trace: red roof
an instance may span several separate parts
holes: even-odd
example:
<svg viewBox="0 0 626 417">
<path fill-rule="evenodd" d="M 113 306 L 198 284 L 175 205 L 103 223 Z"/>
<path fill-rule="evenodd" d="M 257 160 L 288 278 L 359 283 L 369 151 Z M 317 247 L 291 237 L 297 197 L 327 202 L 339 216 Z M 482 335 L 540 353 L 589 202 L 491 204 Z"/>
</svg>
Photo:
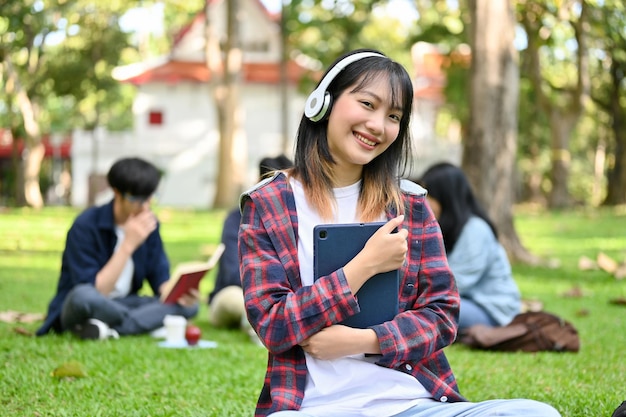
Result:
<svg viewBox="0 0 626 417">
<path fill-rule="evenodd" d="M 204 62 L 195 61 L 182 61 L 170 59 L 163 64 L 147 69 L 141 73 L 119 81 L 139 85 L 153 82 L 176 83 L 183 81 L 205 83 L 211 81 L 211 73 L 207 68 Z M 252 83 L 263 83 L 278 84 L 280 80 L 280 64 L 274 63 L 251 62 L 242 64 L 242 81 Z M 195 24 L 203 24 L 207 16 L 204 9 L 195 15 L 193 19 L 174 36 L 174 45 L 179 44 L 189 33 Z M 296 82 L 308 71 L 291 60 L 287 68 L 288 78 L 291 82 Z M 278 22 L 280 18 L 280 13 L 270 13 L 261 0 L 252 1 L 266 17 L 269 21 Z M 206 7 L 216 4 L 223 0 L 207 0 Z"/>
<path fill-rule="evenodd" d="M 211 81 L 211 74 L 205 64 L 201 62 L 177 61 L 171 60 L 163 64 L 147 70 L 140 74 L 120 81 L 123 82 L 139 85 L 152 82 L 175 83 L 183 81 L 205 83 Z M 250 83 L 261 83 L 278 84 L 280 81 L 280 65 L 277 63 L 243 63 L 242 72 L 243 81 Z M 292 82 L 297 82 L 307 70 L 290 60 L 287 67 L 288 79 Z"/>
<path fill-rule="evenodd" d="M 49 134 L 42 137 L 42 142 L 45 147 L 45 156 L 47 157 L 58 156 L 65 159 L 69 159 L 71 155 L 71 136 L 65 136 L 58 147 L 58 148 L 52 144 Z M 11 158 L 13 150 L 13 140 L 10 134 L 9 134 L 4 130 L 0 128 L 0 158 Z M 18 156 L 21 156 L 24 149 L 24 143 L 23 139 L 19 138 L 16 140 Z"/>
<path fill-rule="evenodd" d="M 190 23 L 186 25 L 174 35 L 173 44 L 176 45 L 180 42 L 191 29 L 195 23 L 199 22 L 204 23 L 206 17 L 206 13 L 205 8 L 197 13 Z M 279 13 L 271 13 L 265 6 L 261 0 L 255 0 L 254 2 L 265 15 L 268 20 L 279 23 L 281 17 Z M 218 3 L 225 0 L 207 0 L 206 7 Z"/>
</svg>

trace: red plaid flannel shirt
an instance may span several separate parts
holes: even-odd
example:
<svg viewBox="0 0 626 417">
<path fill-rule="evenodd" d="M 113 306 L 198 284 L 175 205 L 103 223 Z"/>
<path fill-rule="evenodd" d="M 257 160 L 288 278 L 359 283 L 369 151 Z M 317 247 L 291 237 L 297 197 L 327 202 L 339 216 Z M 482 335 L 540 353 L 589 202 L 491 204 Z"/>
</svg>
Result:
<svg viewBox="0 0 626 417">
<path fill-rule="evenodd" d="M 300 279 L 297 251 L 298 221 L 293 193 L 284 174 L 277 174 L 244 194 L 241 199 L 242 217 L 239 235 L 240 268 L 248 318 L 269 351 L 268 365 L 263 387 L 259 398 L 255 415 L 261 417 L 280 410 L 298 410 L 303 398 L 307 371 L 304 352 L 297 344 L 333 323 L 339 322 L 358 311 L 358 307 L 341 269 L 309 286 L 303 286 Z M 408 229 L 410 242 L 407 261 L 401 271 L 400 312 L 393 320 L 374 327 L 383 354 L 376 364 L 413 375 L 438 401 L 465 401 L 458 391 L 457 382 L 442 350 L 455 340 L 460 300 L 454 278 L 448 266 L 440 228 L 432 212 L 425 203 L 425 193 L 422 187 L 402 180 L 402 188 L 407 208 L 403 228 Z M 391 211 L 386 214 L 388 219 L 395 217 L 396 213 Z"/>
</svg>

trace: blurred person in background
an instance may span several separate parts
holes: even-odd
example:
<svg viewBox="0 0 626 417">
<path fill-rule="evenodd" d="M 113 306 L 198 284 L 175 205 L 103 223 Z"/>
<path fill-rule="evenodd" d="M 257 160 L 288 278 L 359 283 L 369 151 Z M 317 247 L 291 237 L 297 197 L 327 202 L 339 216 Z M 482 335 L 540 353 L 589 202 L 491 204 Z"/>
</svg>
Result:
<svg viewBox="0 0 626 417">
<path fill-rule="evenodd" d="M 88 208 L 76 218 L 67 234 L 57 291 L 50 304 L 45 322 L 37 331 L 38 336 L 45 335 L 52 330 L 58 333 L 69 331 L 84 339 L 107 339 L 121 336 L 148 333 L 163 326 L 163 318 L 169 314 L 189 318 L 197 315 L 199 294 L 196 290 L 181 296 L 176 304 L 162 304 L 159 299 L 160 294 L 170 277 L 170 264 L 163 247 L 158 221 L 150 206 L 152 197 L 161 179 L 161 173 L 154 165 L 140 158 L 129 157 L 118 160 L 112 165 L 107 175 L 107 181 L 113 192 L 113 199 L 105 205 Z M 145 282 L 153 290 L 154 296 L 138 295 Z"/>
<path fill-rule="evenodd" d="M 221 242 L 226 246 L 218 264 L 215 286 L 208 298 L 209 310 L 209 321 L 213 326 L 223 328 L 240 328 L 249 335 L 253 342 L 260 344 L 258 337 L 248 322 L 245 312 L 244 299 L 240 276 L 240 266 L 238 250 L 238 233 L 241 217 L 240 208 L 236 207 L 229 212 L 223 224 Z M 264 157 L 259 164 L 259 181 L 275 171 L 283 170 L 292 166 L 293 162 L 286 155 L 280 155 L 276 157 Z"/>
<path fill-rule="evenodd" d="M 440 162 L 428 168 L 417 182 L 427 190 L 427 199 L 441 227 L 449 266 L 454 275 L 461 298 L 459 329 L 460 334 L 473 325 L 502 326 L 509 324 L 514 317 L 521 312 L 521 298 L 519 289 L 512 275 L 511 266 L 504 248 L 499 243 L 495 226 L 477 200 L 465 174 L 459 167 L 447 162 Z"/>
</svg>

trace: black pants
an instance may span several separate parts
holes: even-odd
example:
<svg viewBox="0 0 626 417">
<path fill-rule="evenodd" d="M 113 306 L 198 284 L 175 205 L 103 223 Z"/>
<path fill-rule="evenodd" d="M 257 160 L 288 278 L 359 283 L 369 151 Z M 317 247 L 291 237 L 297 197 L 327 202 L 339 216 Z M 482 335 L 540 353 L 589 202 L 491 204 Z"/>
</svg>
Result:
<svg viewBox="0 0 626 417">
<path fill-rule="evenodd" d="M 198 311 L 198 306 L 184 307 L 178 304 L 162 304 L 157 297 L 141 296 L 135 294 L 120 298 L 110 299 L 104 296 L 91 284 L 81 284 L 72 289 L 64 301 L 61 314 L 61 323 L 64 330 L 72 330 L 78 325 L 83 323 L 92 318 L 98 319 L 107 324 L 121 335 L 130 335 L 147 333 L 163 326 L 164 315 L 180 315 L 186 318 L 194 317 Z"/>
</svg>

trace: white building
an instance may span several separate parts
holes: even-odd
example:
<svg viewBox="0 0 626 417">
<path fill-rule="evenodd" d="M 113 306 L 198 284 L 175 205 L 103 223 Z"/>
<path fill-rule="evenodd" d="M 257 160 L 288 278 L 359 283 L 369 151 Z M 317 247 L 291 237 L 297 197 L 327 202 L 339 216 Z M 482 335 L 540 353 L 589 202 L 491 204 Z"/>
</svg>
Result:
<svg viewBox="0 0 626 417">
<path fill-rule="evenodd" d="M 133 107 L 134 131 L 121 134 L 100 131 L 90 134 L 75 131 L 72 142 L 72 206 L 82 206 L 103 201 L 111 197 L 104 176 L 113 162 L 123 156 L 137 155 L 151 161 L 165 172 L 158 192 L 160 205 L 176 207 L 207 208 L 211 205 L 215 191 L 218 145 L 217 115 L 213 101 L 211 74 L 205 63 L 206 14 L 200 12 L 193 21 L 180 32 L 169 55 L 155 60 L 118 68 L 113 75 L 121 82 L 137 85 L 137 93 Z M 296 91 L 296 83 L 308 70 L 294 61 L 288 62 L 288 144 L 284 145 L 281 131 L 280 48 L 279 17 L 270 14 L 259 0 L 242 0 L 241 42 L 243 49 L 242 79 L 239 87 L 242 127 L 236 136 L 235 152 L 241 159 L 249 186 L 257 180 L 259 160 L 266 156 L 275 156 L 283 152 L 292 157 L 293 143 L 306 97 Z M 428 161 L 439 159 L 458 160 L 458 149 L 447 145 L 443 148 L 435 138 L 434 128 L 437 109 L 442 103 L 440 76 L 423 65 L 423 57 L 434 52 L 423 44 L 411 52 L 420 75 L 416 75 L 416 98 L 413 130 L 416 143 L 416 174 L 425 168 Z M 208 1 L 211 25 L 223 40 L 225 32 L 225 0 Z"/>
<path fill-rule="evenodd" d="M 134 130 L 122 134 L 100 131 L 94 133 L 74 132 L 72 147 L 72 206 L 85 206 L 90 202 L 90 174 L 97 173 L 91 187 L 105 192 L 94 201 L 106 200 L 111 194 L 102 178 L 115 160 L 123 156 L 137 155 L 153 162 L 165 173 L 159 189 L 159 204 L 168 206 L 205 208 L 210 206 L 214 193 L 214 180 L 216 176 L 218 142 L 217 117 L 213 99 L 211 76 L 204 58 L 206 15 L 200 12 L 193 21 L 180 32 L 169 55 L 155 60 L 117 68 L 113 76 L 121 82 L 131 83 L 137 86 L 137 94 L 133 106 Z M 240 1 L 243 8 L 240 37 L 244 52 L 241 84 L 239 88 L 242 125 L 236 139 L 235 151 L 241 159 L 249 186 L 258 179 L 258 161 L 265 156 L 275 156 L 283 152 L 292 157 L 293 141 L 283 145 L 281 126 L 280 69 L 280 38 L 278 17 L 270 14 L 259 0 Z M 296 83 L 307 70 L 292 60 L 288 65 L 288 138 L 294 138 L 306 97 L 296 91 Z M 209 14 L 213 26 L 218 33 L 225 33 L 225 1 L 209 1 Z"/>
</svg>

